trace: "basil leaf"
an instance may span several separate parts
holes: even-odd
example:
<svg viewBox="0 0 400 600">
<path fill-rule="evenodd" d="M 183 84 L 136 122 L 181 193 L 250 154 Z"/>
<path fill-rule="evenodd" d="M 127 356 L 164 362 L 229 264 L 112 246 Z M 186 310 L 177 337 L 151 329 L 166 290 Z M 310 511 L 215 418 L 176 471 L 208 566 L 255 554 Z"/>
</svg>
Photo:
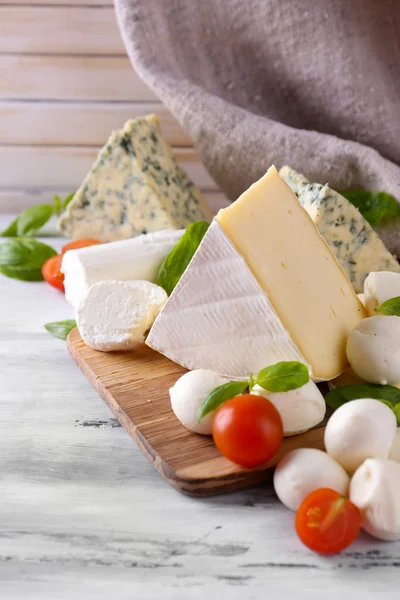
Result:
<svg viewBox="0 0 400 600">
<path fill-rule="evenodd" d="M 73 192 L 67 196 L 63 201 L 62 206 L 64 210 L 66 209 L 69 204 L 72 200 L 75 194 L 75 192 Z"/>
<path fill-rule="evenodd" d="M 8 226 L 0 235 L 2 237 L 16 237 L 17 235 L 17 229 L 18 217 L 12 221 Z"/>
<path fill-rule="evenodd" d="M 397 423 L 400 428 L 400 403 L 399 403 L 393 407 L 393 410 L 397 419 Z"/>
<path fill-rule="evenodd" d="M 200 406 L 197 415 L 198 422 L 208 414 L 215 410 L 225 402 L 242 393 L 248 388 L 249 382 L 247 381 L 238 381 L 234 382 L 229 382 L 216 388 L 205 398 Z"/>
<path fill-rule="evenodd" d="M 44 280 L 41 271 L 42 266 L 47 259 L 58 254 L 55 250 L 46 244 L 30 238 L 14 238 L 0 245 L 0 273 L 6 276 L 26 281 L 37 281 Z"/>
<path fill-rule="evenodd" d="M 308 368 L 302 363 L 294 361 L 282 361 L 261 370 L 256 377 L 256 383 L 266 390 L 273 392 L 283 392 L 299 388 L 306 384 L 309 380 L 309 375 Z"/>
<path fill-rule="evenodd" d="M 376 313 L 386 315 L 400 316 L 400 295 L 384 302 L 377 308 L 375 310 Z"/>
<path fill-rule="evenodd" d="M 348 190 L 339 192 L 361 211 L 361 213 L 372 226 L 377 225 L 384 217 L 400 215 L 400 206 L 393 195 L 385 192 L 379 192 L 359 190 Z"/>
<path fill-rule="evenodd" d="M 39 205 L 30 207 L 22 211 L 18 217 L 17 222 L 17 235 L 21 237 L 35 234 L 42 226 L 46 224 L 53 214 L 53 206 L 49 204 L 41 204 Z"/>
<path fill-rule="evenodd" d="M 183 274 L 201 242 L 210 224 L 202 220 L 189 225 L 186 231 L 171 251 L 165 258 L 162 263 L 159 271 L 157 283 L 160 286 L 170 295 Z"/>
<path fill-rule="evenodd" d="M 363 383 L 353 385 L 341 386 L 333 389 L 326 394 L 325 400 L 328 405 L 334 409 L 336 409 L 348 402 L 356 399 L 365 398 L 371 398 L 389 403 L 393 409 L 400 401 L 400 389 L 389 385 L 384 385 Z"/>
<path fill-rule="evenodd" d="M 77 326 L 76 321 L 72 319 L 60 321 L 55 322 L 51 322 L 44 325 L 45 329 L 52 335 L 57 338 L 61 339 L 66 340 L 71 330 Z"/>
<path fill-rule="evenodd" d="M 55 194 L 53 198 L 54 208 L 54 214 L 55 212 L 56 216 L 60 216 L 61 212 L 63 208 L 63 203 L 60 197 L 56 194 Z"/>
</svg>

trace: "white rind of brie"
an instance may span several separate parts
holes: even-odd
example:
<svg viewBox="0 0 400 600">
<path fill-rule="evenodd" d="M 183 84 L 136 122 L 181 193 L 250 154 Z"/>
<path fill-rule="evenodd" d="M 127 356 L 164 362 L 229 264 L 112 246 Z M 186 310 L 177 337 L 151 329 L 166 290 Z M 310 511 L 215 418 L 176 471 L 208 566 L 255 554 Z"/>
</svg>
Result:
<svg viewBox="0 0 400 600">
<path fill-rule="evenodd" d="M 214 219 L 195 255 L 151 329 L 146 341 L 147 345 L 188 369 L 207 369 L 216 372 L 221 376 L 233 380 L 245 379 L 268 365 L 283 361 L 298 361 L 307 365 L 312 376 L 311 368 L 279 318 L 266 293 L 258 283 L 241 254 L 237 250 L 218 222 Z"/>
<path fill-rule="evenodd" d="M 91 286 L 100 281 L 111 280 L 146 280 L 152 282 L 156 282 L 160 266 L 163 260 L 179 240 L 183 234 L 185 230 L 165 230 L 141 235 L 135 238 L 107 243 L 69 251 L 63 257 L 61 270 L 65 276 L 64 283 L 66 299 L 76 309 Z"/>
</svg>

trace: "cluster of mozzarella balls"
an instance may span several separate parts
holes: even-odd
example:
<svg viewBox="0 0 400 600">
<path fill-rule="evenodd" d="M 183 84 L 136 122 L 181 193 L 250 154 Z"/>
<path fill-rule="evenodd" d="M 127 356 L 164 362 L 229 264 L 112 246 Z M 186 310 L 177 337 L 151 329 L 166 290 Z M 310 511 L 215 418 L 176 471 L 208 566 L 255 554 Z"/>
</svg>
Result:
<svg viewBox="0 0 400 600">
<path fill-rule="evenodd" d="M 324 440 L 326 452 L 317 449 L 303 448 L 291 451 L 278 463 L 274 476 L 274 486 L 279 499 L 290 509 L 296 511 L 308 494 L 320 488 L 330 488 L 349 498 L 354 505 L 358 507 L 362 515 L 362 527 L 373 536 L 385 540 L 400 540 L 400 504 L 398 500 L 400 496 L 400 432 L 394 412 L 385 404 L 375 399 L 358 399 L 343 405 L 330 418 L 326 427 Z"/>
</svg>

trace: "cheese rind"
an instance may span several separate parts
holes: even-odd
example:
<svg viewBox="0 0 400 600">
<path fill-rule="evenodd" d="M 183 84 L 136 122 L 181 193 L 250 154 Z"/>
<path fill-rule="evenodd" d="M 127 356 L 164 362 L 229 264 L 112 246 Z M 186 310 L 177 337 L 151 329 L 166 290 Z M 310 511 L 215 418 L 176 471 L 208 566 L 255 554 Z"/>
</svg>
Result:
<svg viewBox="0 0 400 600">
<path fill-rule="evenodd" d="M 177 163 L 170 147 L 162 136 L 157 115 L 149 116 L 127 121 L 123 129 L 113 132 L 107 143 L 101 150 L 96 161 L 69 205 L 65 214 L 59 221 L 58 226 L 61 233 L 74 239 L 94 237 L 102 241 L 112 241 L 129 238 L 145 233 L 166 229 L 180 229 L 197 220 L 212 220 L 211 212 L 200 191 Z"/>
<path fill-rule="evenodd" d="M 364 282 L 369 273 L 375 271 L 383 271 L 400 272 L 400 266 L 398 262 L 386 248 L 382 241 L 356 207 L 340 194 L 327 186 L 311 182 L 288 166 L 280 168 L 280 175 L 286 182 L 297 196 L 301 204 L 312 218 L 320 233 L 328 243 L 333 253 L 348 276 L 355 289 L 358 293 L 363 291 Z"/>
<path fill-rule="evenodd" d="M 184 231 L 166 230 L 142 235 L 132 239 L 119 241 L 68 251 L 63 257 L 61 270 L 64 274 L 65 295 L 68 302 L 77 308 L 89 288 L 97 282 L 107 280 L 145 280 L 156 283 L 160 266 L 163 260 L 183 235 Z"/>
<path fill-rule="evenodd" d="M 216 218 L 246 262 L 261 286 L 265 290 L 283 325 L 306 360 L 310 364 L 315 378 L 329 381 L 347 368 L 346 347 L 347 336 L 360 319 L 366 316 L 365 309 L 357 297 L 349 280 L 306 211 L 301 207 L 295 195 L 279 175 L 274 166 L 263 177 L 249 188 L 235 203 L 219 212 Z"/>
<path fill-rule="evenodd" d="M 245 261 L 215 219 L 210 226 L 191 262 L 172 293 L 168 302 L 156 320 L 146 340 L 147 345 L 188 369 L 209 369 L 231 380 L 246 379 L 251 372 L 256 373 L 267 365 L 286 360 L 306 362 L 298 348 L 278 317 L 267 295 L 255 279 Z"/>
</svg>

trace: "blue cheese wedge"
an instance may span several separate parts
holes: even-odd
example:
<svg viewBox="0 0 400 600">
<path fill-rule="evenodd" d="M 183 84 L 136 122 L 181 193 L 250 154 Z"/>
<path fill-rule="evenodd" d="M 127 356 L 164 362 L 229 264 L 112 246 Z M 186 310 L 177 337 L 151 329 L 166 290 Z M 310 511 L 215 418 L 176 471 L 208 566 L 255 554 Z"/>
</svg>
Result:
<svg viewBox="0 0 400 600">
<path fill-rule="evenodd" d="M 177 162 L 170 147 L 162 136 L 157 115 L 151 115 L 133 120 L 129 120 L 121 130 L 113 132 L 107 143 L 101 150 L 91 170 L 76 193 L 65 214 L 59 221 L 58 226 L 61 233 L 74 239 L 94 237 L 104 242 L 130 238 L 145 233 L 168 229 L 181 229 L 198 220 L 211 220 L 212 214 L 201 193 Z"/>
<path fill-rule="evenodd" d="M 400 265 L 394 256 L 387 250 L 382 241 L 356 207 L 340 194 L 327 186 L 311 182 L 288 166 L 284 166 L 279 173 L 299 199 L 300 203 L 312 218 L 320 233 L 329 245 L 336 258 L 348 276 L 357 294 L 363 292 L 364 282 L 369 273 L 380 271 L 400 272 Z"/>
</svg>

